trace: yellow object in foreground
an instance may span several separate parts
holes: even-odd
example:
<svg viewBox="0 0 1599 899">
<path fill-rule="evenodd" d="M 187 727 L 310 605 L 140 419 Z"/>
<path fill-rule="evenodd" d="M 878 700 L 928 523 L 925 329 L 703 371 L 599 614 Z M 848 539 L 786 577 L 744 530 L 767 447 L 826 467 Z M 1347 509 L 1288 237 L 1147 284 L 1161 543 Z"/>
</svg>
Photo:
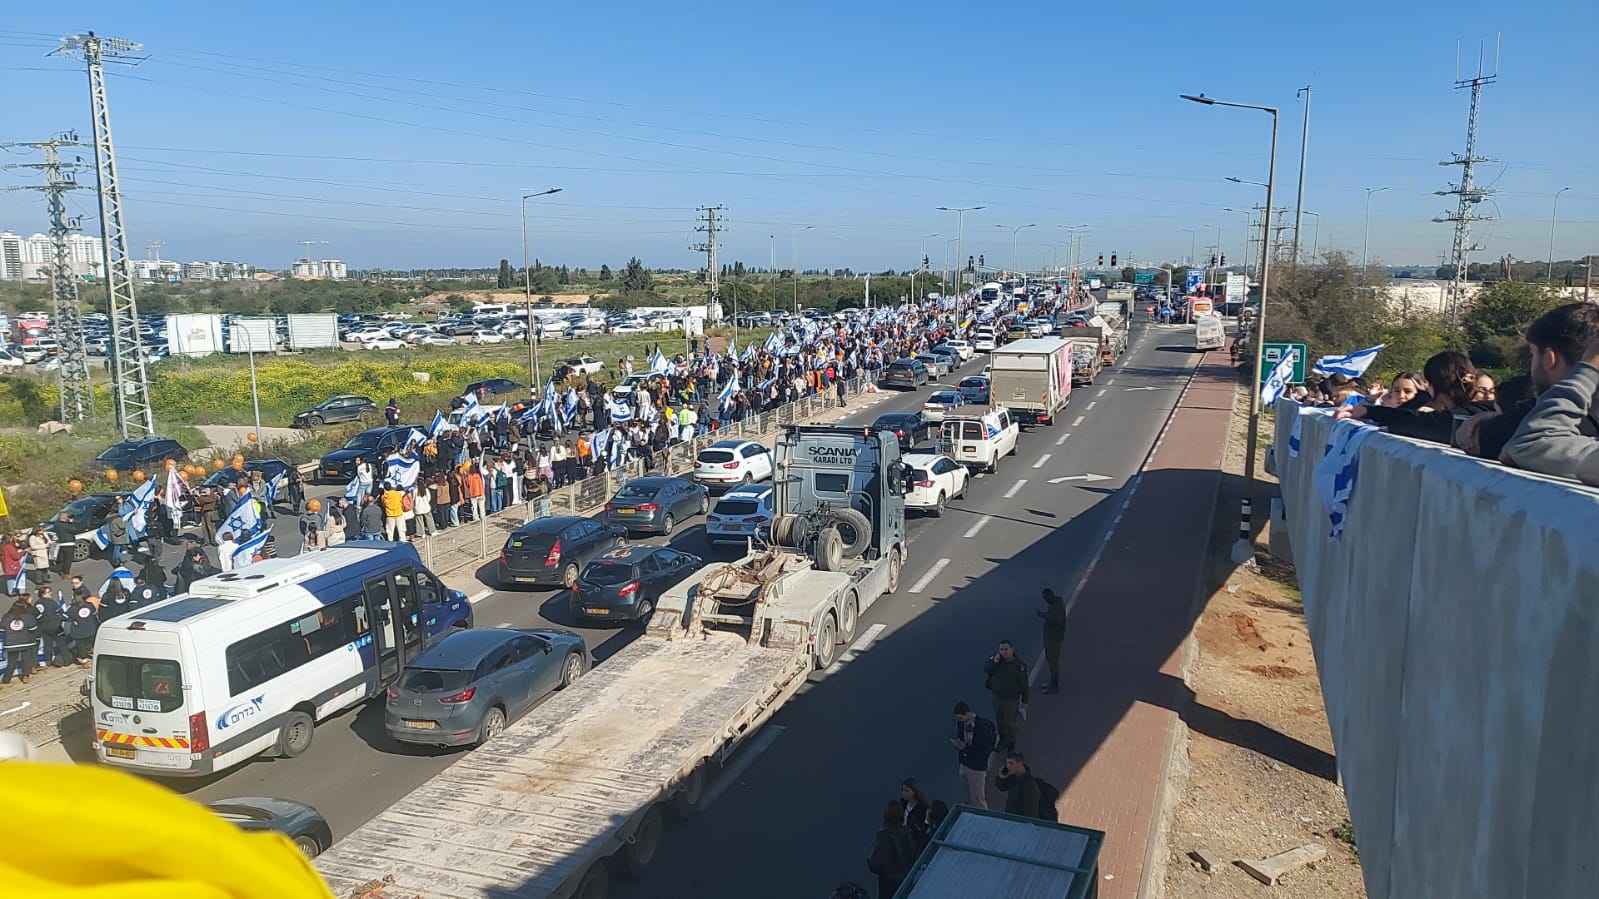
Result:
<svg viewBox="0 0 1599 899">
<path fill-rule="evenodd" d="M 287 837 L 274 833 L 246 833 L 185 798 L 129 774 L 95 767 L 0 761 L 0 821 L 7 821 L 0 863 L 0 893 L 30 899 L 158 899 L 332 899 L 332 894 L 309 862 Z"/>
</svg>

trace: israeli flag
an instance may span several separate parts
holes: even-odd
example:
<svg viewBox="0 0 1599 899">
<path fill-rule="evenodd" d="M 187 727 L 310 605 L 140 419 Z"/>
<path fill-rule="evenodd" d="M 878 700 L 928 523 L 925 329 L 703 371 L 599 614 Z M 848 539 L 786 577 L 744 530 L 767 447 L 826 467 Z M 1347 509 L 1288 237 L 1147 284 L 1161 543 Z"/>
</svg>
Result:
<svg viewBox="0 0 1599 899">
<path fill-rule="evenodd" d="M 565 421 L 569 423 L 574 419 L 578 411 L 579 403 L 579 396 L 574 387 L 569 387 L 563 399 L 563 406 L 562 410 Z"/>
<path fill-rule="evenodd" d="M 246 567 L 252 563 L 256 554 L 263 551 L 266 542 L 270 535 L 269 531 L 263 530 L 262 532 L 240 543 L 232 555 L 232 566 L 235 570 Z"/>
<path fill-rule="evenodd" d="M 479 404 L 478 398 L 475 392 L 469 392 L 461 395 L 463 403 L 459 410 L 463 413 L 463 421 L 467 419 L 468 414 L 477 408 Z"/>
<path fill-rule="evenodd" d="M 123 516 L 127 523 L 130 540 L 144 539 L 147 532 L 147 513 L 154 501 L 158 489 L 155 479 L 147 479 L 125 502 L 123 508 Z"/>
<path fill-rule="evenodd" d="M 756 346 L 752 344 L 747 347 L 742 355 L 741 360 L 746 363 L 751 361 L 755 358 L 756 352 Z"/>
<path fill-rule="evenodd" d="M 134 575 L 128 568 L 120 566 L 111 571 L 109 575 L 100 587 L 97 595 L 102 597 L 106 595 L 113 581 L 118 582 L 126 592 L 131 593 L 135 585 Z"/>
<path fill-rule="evenodd" d="M 590 447 L 593 457 L 597 459 L 609 459 L 606 451 L 610 438 L 610 433 L 609 429 L 602 429 L 594 433 L 590 441 Z"/>
<path fill-rule="evenodd" d="M 633 418 L 633 411 L 630 404 L 619 401 L 613 396 L 607 395 L 607 404 L 611 420 L 615 422 L 627 422 Z"/>
<path fill-rule="evenodd" d="M 403 489 L 409 489 L 415 486 L 419 476 L 421 467 L 421 460 L 414 458 L 408 459 L 401 455 L 395 454 L 389 456 L 385 461 L 387 479 L 396 483 Z"/>
<path fill-rule="evenodd" d="M 1312 471 L 1312 481 L 1328 515 L 1330 523 L 1329 540 L 1340 541 L 1348 517 L 1349 507 L 1358 478 L 1359 452 L 1361 444 L 1379 430 L 1374 426 L 1346 420 L 1336 422 L 1329 438 L 1326 454 Z"/>
<path fill-rule="evenodd" d="M 348 484 L 343 494 L 344 498 L 348 500 L 352 503 L 356 502 L 359 492 L 359 476 L 353 478 Z"/>
<path fill-rule="evenodd" d="M 1261 401 L 1263 405 L 1270 406 L 1275 404 L 1284 393 L 1293 374 L 1294 366 L 1299 351 L 1295 348 L 1287 351 L 1273 369 L 1261 389 Z"/>
<path fill-rule="evenodd" d="M 229 531 L 237 538 L 253 534 L 262 525 L 254 497 L 249 495 L 244 495 L 227 517 L 217 531 Z"/>
<path fill-rule="evenodd" d="M 768 390 L 777 382 L 777 377 L 773 376 L 765 381 L 758 385 L 758 389 L 764 391 Z"/>
<path fill-rule="evenodd" d="M 768 337 L 764 345 L 765 351 L 769 353 L 776 353 L 782 348 L 783 342 L 775 330 Z"/>
<path fill-rule="evenodd" d="M 436 411 L 434 418 L 428 429 L 427 436 L 435 438 L 451 428 L 442 412 Z"/>
<path fill-rule="evenodd" d="M 1287 446 L 1289 458 L 1299 458 L 1302 442 L 1302 430 L 1304 413 L 1301 409 L 1300 414 L 1296 415 L 1290 433 Z"/>
<path fill-rule="evenodd" d="M 718 397 L 719 401 L 719 408 L 724 409 L 728 408 L 736 391 L 737 377 L 737 370 L 735 369 L 731 378 L 726 383 L 720 392 Z"/>
<path fill-rule="evenodd" d="M 1350 378 L 1357 378 L 1363 375 L 1386 344 L 1380 344 L 1373 347 L 1356 351 L 1343 355 L 1336 355 L 1323 356 L 1315 362 L 1313 369 L 1315 373 L 1327 376 L 1334 374 L 1342 374 Z"/>
<path fill-rule="evenodd" d="M 405 447 L 408 449 L 414 446 L 422 445 L 428 437 L 419 430 L 412 428 L 409 433 L 406 440 Z"/>
<path fill-rule="evenodd" d="M 663 375 L 668 374 L 671 369 L 671 364 L 658 348 L 657 348 L 651 360 L 651 370 L 655 373 Z"/>
<path fill-rule="evenodd" d="M 738 358 L 738 353 L 736 345 L 736 335 L 729 338 L 728 349 L 727 354 L 729 358 Z"/>
</svg>

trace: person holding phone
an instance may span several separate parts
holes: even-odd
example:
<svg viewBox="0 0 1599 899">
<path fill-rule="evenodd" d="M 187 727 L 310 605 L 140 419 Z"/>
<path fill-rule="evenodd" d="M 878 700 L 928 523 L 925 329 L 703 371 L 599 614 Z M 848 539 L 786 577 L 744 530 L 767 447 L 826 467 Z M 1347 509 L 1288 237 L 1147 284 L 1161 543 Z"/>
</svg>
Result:
<svg viewBox="0 0 1599 899">
<path fill-rule="evenodd" d="M 1029 700 L 1029 675 L 1026 665 L 1016 654 L 1010 640 L 1001 640 L 995 654 L 984 663 L 985 684 L 992 697 L 1000 745 L 1008 752 L 1015 750 L 1019 737 L 1020 726 L 1025 714 L 1024 709 Z"/>
</svg>

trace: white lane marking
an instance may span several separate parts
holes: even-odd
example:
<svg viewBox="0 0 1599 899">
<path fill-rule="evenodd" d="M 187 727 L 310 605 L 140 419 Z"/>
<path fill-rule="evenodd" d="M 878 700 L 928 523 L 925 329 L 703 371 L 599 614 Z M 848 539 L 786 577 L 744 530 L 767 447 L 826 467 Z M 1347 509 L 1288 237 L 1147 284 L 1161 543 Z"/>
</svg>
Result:
<svg viewBox="0 0 1599 899">
<path fill-rule="evenodd" d="M 1086 408 L 1085 406 L 1085 411 L 1091 411 L 1097 405 L 1097 401 L 1090 401 Z"/>
<path fill-rule="evenodd" d="M 910 593 L 921 593 L 952 560 L 945 558 L 941 558 L 934 563 L 926 573 L 909 588 Z"/>
<path fill-rule="evenodd" d="M 1073 421 L 1072 427 L 1077 427 L 1081 425 L 1084 420 L 1085 416 L 1080 415 Z"/>
<path fill-rule="evenodd" d="M 839 658 L 829 671 L 834 671 L 850 663 L 868 648 L 886 628 L 885 624 L 879 623 L 873 625 L 843 654 Z"/>
<path fill-rule="evenodd" d="M 739 751 L 738 757 L 717 779 L 703 797 L 700 808 L 708 809 L 744 775 L 762 753 L 769 748 L 784 731 L 785 727 L 781 725 L 767 725 L 757 737 Z"/>
<path fill-rule="evenodd" d="M 1040 457 L 1033 465 L 1032 468 L 1037 469 L 1041 468 L 1052 458 L 1052 454 L 1048 453 L 1044 453 Z"/>
<path fill-rule="evenodd" d="M 1067 440 L 1071 435 L 1069 432 L 1063 434 L 1053 443 L 1056 447 L 1064 445 Z"/>
<path fill-rule="evenodd" d="M 502 622 L 495 626 L 498 628 L 510 628 L 514 625 L 510 622 Z"/>
<path fill-rule="evenodd" d="M 1108 391 L 1108 388 L 1100 388 L 1096 394 L 1096 397 L 1101 397 L 1105 396 Z"/>
<path fill-rule="evenodd" d="M 469 603 L 476 604 L 489 596 L 493 593 L 492 589 L 486 588 L 468 597 Z"/>
<path fill-rule="evenodd" d="M 1089 473 L 1081 475 L 1059 477 L 1050 479 L 1049 483 L 1055 484 L 1073 481 L 1082 481 L 1090 483 L 1112 479 L 1112 477 Z"/>
<path fill-rule="evenodd" d="M 23 710 L 31 706 L 31 702 L 25 701 L 20 704 L 12 708 L 0 712 L 0 716 L 7 715 Z"/>
<path fill-rule="evenodd" d="M 1106 383 L 1109 387 L 1109 385 L 1113 385 L 1115 384 L 1115 380 L 1114 378 L 1106 380 Z"/>
<path fill-rule="evenodd" d="M 1025 479 L 1019 479 L 1003 496 L 1004 498 L 1009 499 L 1015 496 L 1028 481 Z"/>
<path fill-rule="evenodd" d="M 964 534 L 964 538 L 972 538 L 984 528 L 988 524 L 992 517 L 988 515 L 984 515 L 977 520 Z"/>
</svg>

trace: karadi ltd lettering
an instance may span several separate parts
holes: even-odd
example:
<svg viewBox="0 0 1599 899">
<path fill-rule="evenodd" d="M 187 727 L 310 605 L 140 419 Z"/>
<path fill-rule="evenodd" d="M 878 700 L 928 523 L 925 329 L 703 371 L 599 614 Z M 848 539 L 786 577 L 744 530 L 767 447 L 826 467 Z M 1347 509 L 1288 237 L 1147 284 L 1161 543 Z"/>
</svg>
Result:
<svg viewBox="0 0 1599 899">
<path fill-rule="evenodd" d="M 263 694 L 223 711 L 216 719 L 216 726 L 219 731 L 241 723 L 260 714 L 264 699 Z"/>
<path fill-rule="evenodd" d="M 860 451 L 859 446 L 835 446 L 813 445 L 807 448 L 812 461 L 817 463 L 853 466 Z"/>
</svg>

